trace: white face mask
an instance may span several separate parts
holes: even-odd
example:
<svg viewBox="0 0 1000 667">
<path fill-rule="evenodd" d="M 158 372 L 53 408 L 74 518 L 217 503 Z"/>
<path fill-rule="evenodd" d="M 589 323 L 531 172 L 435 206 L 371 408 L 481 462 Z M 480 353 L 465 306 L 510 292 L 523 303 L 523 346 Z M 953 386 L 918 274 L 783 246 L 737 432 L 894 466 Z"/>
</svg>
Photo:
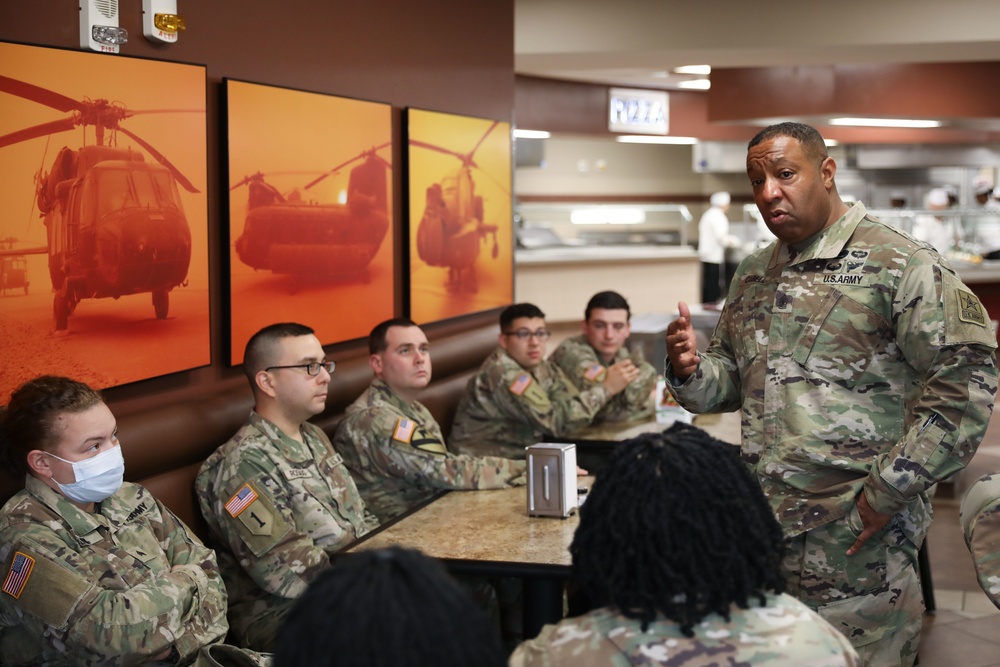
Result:
<svg viewBox="0 0 1000 667">
<path fill-rule="evenodd" d="M 76 481 L 69 484 L 62 484 L 53 479 L 62 493 L 68 498 L 79 503 L 100 502 L 113 495 L 122 486 L 125 467 L 120 445 L 114 447 L 93 457 L 76 462 L 68 461 L 46 451 L 52 457 L 71 465 Z"/>
</svg>

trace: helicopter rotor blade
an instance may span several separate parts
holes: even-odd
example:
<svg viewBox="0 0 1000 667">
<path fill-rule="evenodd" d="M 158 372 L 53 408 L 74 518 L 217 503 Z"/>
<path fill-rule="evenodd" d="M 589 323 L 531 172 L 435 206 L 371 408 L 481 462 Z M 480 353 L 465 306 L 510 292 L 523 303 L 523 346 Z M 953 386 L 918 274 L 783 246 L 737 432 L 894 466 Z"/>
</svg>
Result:
<svg viewBox="0 0 1000 667">
<path fill-rule="evenodd" d="M 14 132 L 6 135 L 0 136 L 0 148 L 24 141 L 47 135 L 71 130 L 76 126 L 76 122 L 73 116 L 56 121 L 52 121 Z"/>
<path fill-rule="evenodd" d="M 391 165 L 387 161 L 376 155 L 376 151 L 391 145 L 391 142 L 387 142 L 368 150 L 364 151 L 356 156 L 344 162 L 329 170 L 303 187 L 307 190 L 320 182 L 329 176 L 337 172 L 352 163 L 358 160 L 366 157 L 370 155 L 376 158 L 382 162 L 384 166 L 391 169 Z"/>
<path fill-rule="evenodd" d="M 495 128 L 499 125 L 500 121 L 494 121 L 492 125 L 488 128 L 479 141 L 472 150 L 468 153 L 467 159 L 470 164 L 474 164 L 472 161 L 473 156 L 486 139 L 487 137 L 492 131 Z"/>
<path fill-rule="evenodd" d="M 5 250 L 0 250 L 0 257 L 5 257 L 25 255 L 48 254 L 49 250 L 47 246 L 40 247 Z"/>
<path fill-rule="evenodd" d="M 120 126 L 118 130 L 125 134 L 138 143 L 152 155 L 155 159 L 172 172 L 178 183 L 187 190 L 192 193 L 199 193 L 199 191 L 169 160 L 147 142 L 132 132 Z"/>
<path fill-rule="evenodd" d="M 501 190 L 504 194 L 509 196 L 510 194 L 508 187 L 503 185 L 500 181 L 481 168 L 477 168 L 477 171 L 488 179 Z"/>
<path fill-rule="evenodd" d="M 410 145 L 424 148 L 456 157 L 464 164 L 466 163 L 466 155 L 418 140 L 410 139 L 409 141 Z"/>
<path fill-rule="evenodd" d="M 64 112 L 76 110 L 83 111 L 85 107 L 83 103 L 42 87 L 5 76 L 0 76 L 0 91 L 24 98 Z"/>
</svg>

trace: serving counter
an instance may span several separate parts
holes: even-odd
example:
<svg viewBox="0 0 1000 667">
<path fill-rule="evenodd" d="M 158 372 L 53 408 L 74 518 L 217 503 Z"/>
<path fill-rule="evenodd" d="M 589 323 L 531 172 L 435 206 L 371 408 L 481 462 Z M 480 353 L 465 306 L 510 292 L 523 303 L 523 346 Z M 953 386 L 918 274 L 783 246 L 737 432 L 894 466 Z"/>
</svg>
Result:
<svg viewBox="0 0 1000 667">
<path fill-rule="evenodd" d="M 619 292 L 628 300 L 633 313 L 674 311 L 679 300 L 697 304 L 700 299 L 700 264 L 695 250 L 691 246 L 609 245 L 567 246 L 528 249 L 518 249 L 515 253 L 515 301 L 534 303 L 544 311 L 549 322 L 582 321 L 587 301 L 597 292 L 611 290 Z"/>
</svg>

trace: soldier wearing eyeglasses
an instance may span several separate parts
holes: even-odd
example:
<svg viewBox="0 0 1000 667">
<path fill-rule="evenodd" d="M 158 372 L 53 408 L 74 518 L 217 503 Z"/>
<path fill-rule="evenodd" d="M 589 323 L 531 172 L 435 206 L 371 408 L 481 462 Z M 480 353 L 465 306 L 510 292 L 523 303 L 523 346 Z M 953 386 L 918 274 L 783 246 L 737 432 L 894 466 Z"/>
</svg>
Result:
<svg viewBox="0 0 1000 667">
<path fill-rule="evenodd" d="M 255 406 L 248 421 L 232 438 L 205 461 L 196 479 L 195 491 L 218 553 L 220 566 L 229 594 L 230 633 L 236 644 L 271 651 L 276 633 L 293 602 L 330 563 L 330 554 L 377 527 L 377 520 L 369 513 L 340 455 L 336 453 L 324 431 L 306 420 L 324 411 L 334 362 L 326 360 L 324 351 L 313 330 L 300 324 L 284 323 L 265 327 L 248 340 L 243 365 L 254 395 Z"/>
<path fill-rule="evenodd" d="M 542 311 L 532 303 L 523 303 L 510 306 L 500 313 L 499 347 L 485 361 L 476 376 L 471 379 L 460 402 L 450 436 L 451 446 L 460 453 L 525 458 L 524 448 L 553 436 L 561 436 L 590 424 L 599 410 L 639 376 L 639 370 L 632 364 L 616 364 L 608 368 L 603 381 L 582 391 L 578 390 L 558 367 L 545 359 L 546 342 L 550 336 Z"/>
<path fill-rule="evenodd" d="M 551 355 L 551 362 L 560 367 L 578 389 L 585 390 L 603 382 L 610 368 L 619 365 L 637 368 L 638 374 L 625 390 L 612 398 L 596 415 L 593 423 L 616 422 L 631 419 L 652 417 L 654 409 L 652 395 L 657 379 L 656 368 L 644 361 L 640 348 L 630 352 L 625 344 L 630 334 L 630 309 L 627 300 L 615 291 L 604 291 L 594 295 L 586 306 L 582 335 L 566 339 Z"/>
</svg>

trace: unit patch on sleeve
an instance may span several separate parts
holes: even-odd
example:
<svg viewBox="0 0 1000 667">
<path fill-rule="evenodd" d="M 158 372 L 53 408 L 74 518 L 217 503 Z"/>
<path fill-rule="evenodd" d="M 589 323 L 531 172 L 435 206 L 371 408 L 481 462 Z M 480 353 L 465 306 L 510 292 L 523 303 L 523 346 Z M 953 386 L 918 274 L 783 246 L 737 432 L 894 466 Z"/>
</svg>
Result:
<svg viewBox="0 0 1000 667">
<path fill-rule="evenodd" d="M 416 423 L 405 417 L 399 417 L 392 438 L 403 443 L 409 444 L 412 438 L 416 428 Z"/>
<path fill-rule="evenodd" d="M 16 552 L 6 577 L 2 586 L 2 591 L 10 595 L 16 599 L 20 597 L 30 577 L 35 564 L 35 559 L 21 552 Z"/>
<path fill-rule="evenodd" d="M 225 503 L 225 508 L 233 518 L 237 517 L 251 504 L 258 498 L 258 494 L 252 489 L 249 484 L 245 484 Z"/>
</svg>

